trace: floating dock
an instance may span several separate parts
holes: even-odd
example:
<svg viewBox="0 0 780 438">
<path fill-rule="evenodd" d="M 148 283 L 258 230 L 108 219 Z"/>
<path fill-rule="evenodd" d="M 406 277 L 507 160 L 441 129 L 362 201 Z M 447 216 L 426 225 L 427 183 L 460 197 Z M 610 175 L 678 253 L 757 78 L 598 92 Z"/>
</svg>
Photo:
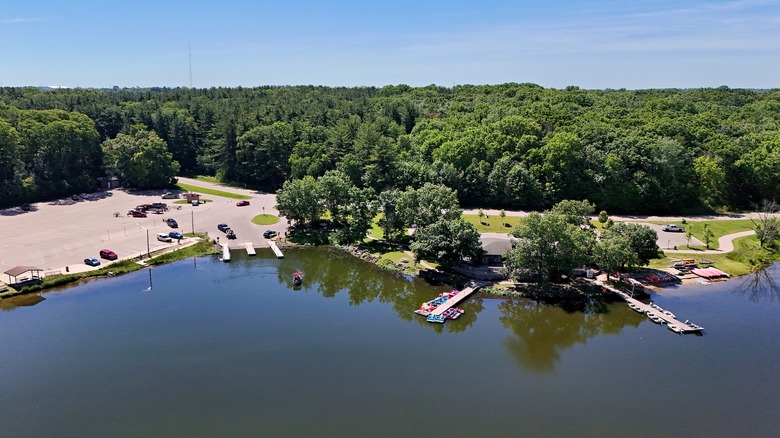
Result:
<svg viewBox="0 0 780 438">
<path fill-rule="evenodd" d="M 275 241 L 271 240 L 267 240 L 270 246 L 277 258 L 283 258 L 284 256 L 282 252 L 277 245 Z"/>
<path fill-rule="evenodd" d="M 231 259 L 230 250 L 228 244 L 222 244 L 222 260 L 225 262 L 229 262 Z"/>
<path fill-rule="evenodd" d="M 252 256 L 256 255 L 256 252 L 252 243 L 253 242 L 247 242 L 244 244 L 248 255 Z"/>
<path fill-rule="evenodd" d="M 455 305 L 464 300 L 482 286 L 481 284 L 471 286 L 467 287 L 437 306 L 431 311 L 420 309 L 414 311 L 416 313 L 427 318 L 429 322 L 444 322 L 444 314 L 448 312 Z"/>
<path fill-rule="evenodd" d="M 661 320 L 661 323 L 668 325 L 671 331 L 673 327 L 678 329 L 680 333 L 697 333 L 702 331 L 703 327 L 693 324 L 677 320 L 675 315 L 671 312 L 663 309 L 655 305 L 642 303 L 641 301 L 635 299 L 624 292 L 601 282 L 596 282 L 596 284 L 617 294 L 627 302 L 631 308 L 641 313 L 646 314 L 651 313 Z"/>
</svg>

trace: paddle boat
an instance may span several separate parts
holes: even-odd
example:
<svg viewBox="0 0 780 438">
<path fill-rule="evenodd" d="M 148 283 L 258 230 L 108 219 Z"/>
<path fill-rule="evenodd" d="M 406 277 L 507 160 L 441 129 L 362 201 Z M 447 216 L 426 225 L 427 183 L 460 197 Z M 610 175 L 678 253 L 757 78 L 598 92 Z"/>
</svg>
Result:
<svg viewBox="0 0 780 438">
<path fill-rule="evenodd" d="M 681 334 L 683 333 L 683 329 L 674 324 L 670 323 L 668 323 L 667 326 L 668 329 L 676 333 Z"/>
<path fill-rule="evenodd" d="M 652 312 L 647 312 L 646 314 L 649 319 L 653 322 L 659 324 L 663 323 L 665 321 L 664 320 Z"/>
<path fill-rule="evenodd" d="M 302 283 L 302 273 L 297 271 L 292 274 L 292 282 L 294 286 L 300 286 Z"/>
<path fill-rule="evenodd" d="M 633 303 L 628 303 L 629 308 L 639 313 L 644 313 L 644 310 L 635 304 Z"/>
</svg>

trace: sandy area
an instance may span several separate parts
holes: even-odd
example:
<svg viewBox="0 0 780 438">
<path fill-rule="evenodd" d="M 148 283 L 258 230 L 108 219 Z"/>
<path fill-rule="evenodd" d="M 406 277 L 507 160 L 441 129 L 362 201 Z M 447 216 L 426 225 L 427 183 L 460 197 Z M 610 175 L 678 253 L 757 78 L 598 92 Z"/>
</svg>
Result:
<svg viewBox="0 0 780 438">
<path fill-rule="evenodd" d="M 93 269 L 82 262 L 87 257 L 99 258 L 98 252 L 105 247 L 117 253 L 120 259 L 134 257 L 147 251 L 147 229 L 148 233 L 148 247 L 151 251 L 178 244 L 161 242 L 156 239 L 157 233 L 173 231 L 162 219 L 172 217 L 179 223 L 179 232 L 207 232 L 211 238 L 219 237 L 224 243 L 224 234 L 216 229 L 218 223 L 227 223 L 236 233 L 237 239 L 231 241 L 231 247 L 243 246 L 243 242 L 253 242 L 256 247 L 268 246 L 262 236 L 264 229 L 272 229 L 282 233 L 288 224 L 283 220 L 271 226 L 260 226 L 250 223 L 253 217 L 264 212 L 276 215 L 274 195 L 236 188 L 227 188 L 180 177 L 181 182 L 252 196 L 249 206 L 237 207 L 235 199 L 206 195 L 201 197 L 215 201 L 198 206 L 184 205 L 176 209 L 175 199 L 161 199 L 161 191 L 135 192 L 131 193 L 120 189 L 96 193 L 88 200 L 34 203 L 30 212 L 16 208 L 0 210 L 0 273 L 18 265 L 36 266 L 47 272 L 77 272 Z M 173 208 L 163 215 L 151 214 L 146 218 L 133 218 L 125 214 L 136 205 L 163 201 Z M 8 277 L 3 274 L 0 280 L 9 281 Z M 111 262 L 101 259 L 103 266 Z"/>
</svg>

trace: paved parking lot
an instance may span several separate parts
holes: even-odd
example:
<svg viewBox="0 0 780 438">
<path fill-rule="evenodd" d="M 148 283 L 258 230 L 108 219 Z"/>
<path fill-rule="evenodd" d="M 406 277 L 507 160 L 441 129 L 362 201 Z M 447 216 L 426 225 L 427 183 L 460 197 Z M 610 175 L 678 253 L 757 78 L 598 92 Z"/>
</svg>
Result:
<svg viewBox="0 0 780 438">
<path fill-rule="evenodd" d="M 186 204 L 177 209 L 176 199 L 160 199 L 162 191 L 133 193 L 118 189 L 95 194 L 91 199 L 75 201 L 34 203 L 30 212 L 16 208 L 0 210 L 0 273 L 18 265 L 34 266 L 49 271 L 78 272 L 96 268 L 84 265 L 83 260 L 88 257 L 99 258 L 98 252 L 105 247 L 117 253 L 120 259 L 137 256 L 147 251 L 147 230 L 149 250 L 178 245 L 175 239 L 171 244 L 156 240 L 157 233 L 173 231 L 163 219 L 172 216 L 178 223 L 180 233 L 207 232 L 210 237 L 225 241 L 224 233 L 217 230 L 217 224 L 226 223 L 235 231 L 237 238 L 231 242 L 231 246 L 242 246 L 244 242 L 253 242 L 256 247 L 267 246 L 261 232 L 269 228 L 283 233 L 287 225 L 285 219 L 272 226 L 258 226 L 251 223 L 253 217 L 264 212 L 276 215 L 274 195 L 258 193 L 250 190 L 222 187 L 180 177 L 181 182 L 252 196 L 249 206 L 236 207 L 237 200 L 210 195 L 201 196 L 214 202 L 193 206 Z M 171 209 L 165 214 L 150 214 L 145 218 L 133 218 L 125 214 L 137 205 L 164 201 Z M 9 280 L 3 274 L 2 281 Z M 101 260 L 104 266 L 109 261 Z"/>
</svg>

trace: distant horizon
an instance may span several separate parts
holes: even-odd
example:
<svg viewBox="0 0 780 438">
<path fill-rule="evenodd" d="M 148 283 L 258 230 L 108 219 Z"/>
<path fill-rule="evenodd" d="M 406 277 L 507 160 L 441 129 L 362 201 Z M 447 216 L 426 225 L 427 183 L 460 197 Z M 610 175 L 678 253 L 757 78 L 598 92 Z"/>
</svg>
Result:
<svg viewBox="0 0 780 438">
<path fill-rule="evenodd" d="M 0 46 L 7 61 L 0 65 L 0 87 L 61 86 L 72 88 L 231 88 L 315 84 L 328 87 L 378 87 L 403 83 L 413 87 L 531 83 L 557 90 L 573 85 L 588 90 L 623 89 L 693 89 L 698 88 L 773 89 L 780 87 L 776 72 L 780 70 L 780 2 L 765 0 L 661 0 L 646 2 L 554 0 L 543 4 L 526 0 L 453 0 L 443 6 L 436 2 L 401 0 L 389 4 L 344 0 L 335 4 L 306 0 L 294 0 L 280 4 L 242 0 L 218 5 L 200 0 L 139 1 L 117 4 L 83 0 L 64 3 L 52 0 L 8 4 L 0 14 Z"/>
</svg>

